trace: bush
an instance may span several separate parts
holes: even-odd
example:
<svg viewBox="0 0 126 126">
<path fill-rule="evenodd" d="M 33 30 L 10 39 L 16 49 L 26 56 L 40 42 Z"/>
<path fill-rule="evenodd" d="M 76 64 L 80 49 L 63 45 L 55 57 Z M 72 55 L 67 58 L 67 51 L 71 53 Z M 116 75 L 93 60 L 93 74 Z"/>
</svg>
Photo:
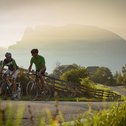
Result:
<svg viewBox="0 0 126 126">
<path fill-rule="evenodd" d="M 63 73 L 60 78 L 61 79 L 65 81 L 67 81 L 75 83 L 80 83 L 82 77 L 83 78 L 87 77 L 87 72 L 85 68 L 79 68 L 77 69 L 72 69 Z"/>
<path fill-rule="evenodd" d="M 81 84 L 87 86 L 88 87 L 95 88 L 95 86 L 94 82 L 89 79 L 89 77 L 85 78 L 82 78 L 81 80 Z"/>
<path fill-rule="evenodd" d="M 23 95 L 27 94 L 26 93 L 26 86 L 29 80 L 28 76 L 27 75 L 25 70 L 21 69 L 20 68 L 20 72 L 18 76 L 16 81 L 21 83 L 21 84 L 23 88 Z"/>
</svg>

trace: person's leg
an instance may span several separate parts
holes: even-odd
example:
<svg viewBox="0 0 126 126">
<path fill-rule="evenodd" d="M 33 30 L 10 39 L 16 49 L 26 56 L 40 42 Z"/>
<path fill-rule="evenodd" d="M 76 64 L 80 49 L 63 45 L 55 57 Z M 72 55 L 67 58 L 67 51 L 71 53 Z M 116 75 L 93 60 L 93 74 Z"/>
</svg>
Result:
<svg viewBox="0 0 126 126">
<path fill-rule="evenodd" d="M 41 73 L 39 81 L 39 85 L 40 89 L 43 89 L 44 87 L 44 76 L 43 76 L 46 70 L 46 68 L 44 68 L 42 72 L 41 70 Z"/>
<path fill-rule="evenodd" d="M 43 89 L 44 85 L 44 80 L 43 76 L 41 76 L 40 81 L 41 86 Z"/>
<path fill-rule="evenodd" d="M 5 78 L 8 85 L 11 86 L 12 85 L 12 81 L 11 83 L 10 79 L 11 81 L 10 76 L 8 76 Z"/>
<path fill-rule="evenodd" d="M 12 91 L 12 96 L 15 97 L 17 96 L 17 90 L 16 83 L 16 79 L 19 73 L 19 70 L 16 70 L 14 74 L 12 76 L 12 80 L 11 81 L 13 86 Z"/>
<path fill-rule="evenodd" d="M 12 92 L 15 93 L 16 91 L 16 83 L 14 78 L 12 78 L 12 82 L 11 80 L 12 84 L 13 88 L 12 87 Z"/>
<path fill-rule="evenodd" d="M 13 85 L 12 84 L 11 82 L 11 78 L 10 74 L 11 76 L 11 72 L 12 71 L 8 70 L 4 73 L 3 77 L 6 81 L 9 86 Z"/>
<path fill-rule="evenodd" d="M 45 76 L 44 75 L 46 71 L 46 66 L 41 73 L 41 82 L 44 87 L 45 81 Z"/>
</svg>

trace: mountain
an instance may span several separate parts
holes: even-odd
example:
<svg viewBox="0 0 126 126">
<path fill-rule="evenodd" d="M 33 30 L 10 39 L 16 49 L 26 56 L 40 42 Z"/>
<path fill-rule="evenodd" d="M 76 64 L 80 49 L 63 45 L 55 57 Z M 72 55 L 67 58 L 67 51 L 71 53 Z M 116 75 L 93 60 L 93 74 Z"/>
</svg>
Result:
<svg viewBox="0 0 126 126">
<path fill-rule="evenodd" d="M 125 40 L 118 35 L 110 31 L 100 28 L 92 26 L 76 25 L 68 25 L 64 26 L 56 27 L 52 26 L 40 26 L 33 28 L 27 28 L 25 31 L 23 36 L 21 40 L 14 45 L 9 47 L 9 51 L 13 52 L 14 54 L 18 55 L 18 59 L 19 57 L 20 59 L 22 55 L 28 62 L 28 56 L 30 60 L 30 50 L 33 48 L 37 48 L 40 50 L 40 54 L 44 55 L 45 56 L 47 61 L 47 65 L 49 66 L 49 71 L 53 69 L 57 61 L 62 63 L 63 64 L 68 64 L 75 63 L 79 64 L 83 66 L 105 66 L 109 67 L 112 71 L 121 70 L 122 66 L 126 63 L 126 40 Z"/>
</svg>

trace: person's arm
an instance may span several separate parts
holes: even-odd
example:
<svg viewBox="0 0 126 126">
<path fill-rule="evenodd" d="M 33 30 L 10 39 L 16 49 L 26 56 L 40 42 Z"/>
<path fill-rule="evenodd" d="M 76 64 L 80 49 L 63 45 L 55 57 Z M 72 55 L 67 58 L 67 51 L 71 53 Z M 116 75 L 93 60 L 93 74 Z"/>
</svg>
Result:
<svg viewBox="0 0 126 126">
<path fill-rule="evenodd" d="M 16 66 L 13 67 L 14 69 L 11 75 L 13 75 L 17 69 L 16 70 Z"/>
<path fill-rule="evenodd" d="M 12 76 L 14 74 L 17 69 L 17 65 L 14 59 L 12 62 L 14 70 L 13 69 Z"/>
</svg>

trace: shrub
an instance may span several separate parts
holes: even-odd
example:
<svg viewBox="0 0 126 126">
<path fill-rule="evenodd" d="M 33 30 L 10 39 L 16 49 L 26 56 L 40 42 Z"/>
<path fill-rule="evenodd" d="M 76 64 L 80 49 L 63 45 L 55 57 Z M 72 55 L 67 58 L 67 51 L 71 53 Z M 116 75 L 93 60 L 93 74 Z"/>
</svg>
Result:
<svg viewBox="0 0 126 126">
<path fill-rule="evenodd" d="M 87 72 L 85 68 L 79 68 L 77 69 L 72 69 L 63 73 L 60 78 L 61 79 L 65 81 L 67 81 L 75 83 L 80 83 L 82 77 L 83 78 L 87 77 Z"/>
</svg>

